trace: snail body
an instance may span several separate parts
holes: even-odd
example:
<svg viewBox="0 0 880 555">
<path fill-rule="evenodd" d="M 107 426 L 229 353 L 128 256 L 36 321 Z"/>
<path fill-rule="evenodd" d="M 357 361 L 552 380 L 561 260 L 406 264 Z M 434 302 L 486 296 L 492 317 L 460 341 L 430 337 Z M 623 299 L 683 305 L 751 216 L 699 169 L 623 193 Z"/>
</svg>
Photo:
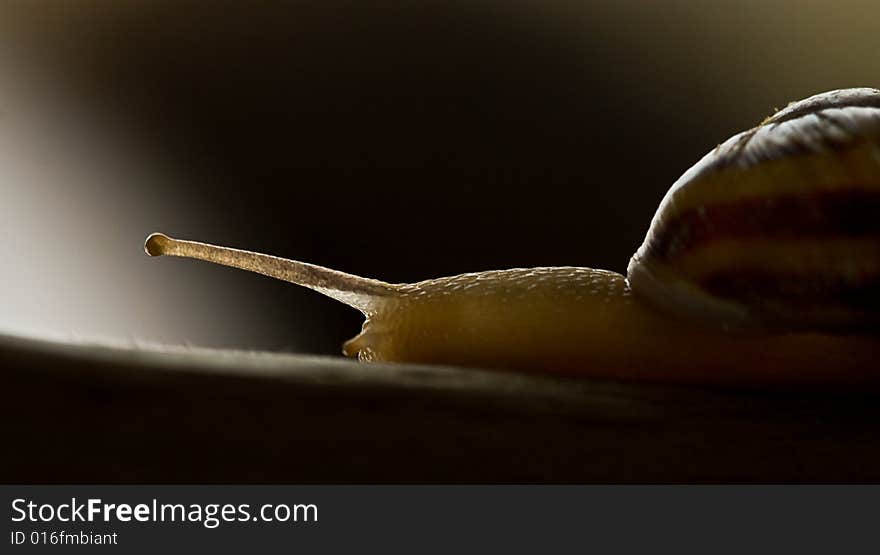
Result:
<svg viewBox="0 0 880 555">
<path fill-rule="evenodd" d="M 880 172 L 880 90 L 850 89 L 826 93 L 792 104 L 753 129 L 733 137 L 708 154 L 675 183 L 660 204 L 644 242 L 631 259 L 626 276 L 610 271 L 571 267 L 519 269 L 472 273 L 409 284 L 389 284 L 309 264 L 152 234 L 144 246 L 148 254 L 195 258 L 257 272 L 314 289 L 360 310 L 367 317 L 361 333 L 344 345 L 344 354 L 365 360 L 433 363 L 560 373 L 618 379 L 742 385 L 861 383 L 880 381 Z"/>
</svg>

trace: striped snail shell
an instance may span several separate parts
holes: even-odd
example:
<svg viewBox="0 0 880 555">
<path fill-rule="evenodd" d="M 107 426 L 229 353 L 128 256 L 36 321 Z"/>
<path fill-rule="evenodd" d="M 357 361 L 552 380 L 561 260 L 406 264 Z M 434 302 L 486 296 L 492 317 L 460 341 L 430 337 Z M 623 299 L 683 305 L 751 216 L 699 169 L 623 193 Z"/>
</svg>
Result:
<svg viewBox="0 0 880 555">
<path fill-rule="evenodd" d="M 659 206 L 646 237 L 628 266 L 628 279 L 635 293 L 663 310 L 692 319 L 718 323 L 725 328 L 758 328 L 844 332 L 877 328 L 880 323 L 880 89 L 860 88 L 827 92 L 790 104 L 753 129 L 737 134 L 713 150 L 675 182 Z"/>
</svg>

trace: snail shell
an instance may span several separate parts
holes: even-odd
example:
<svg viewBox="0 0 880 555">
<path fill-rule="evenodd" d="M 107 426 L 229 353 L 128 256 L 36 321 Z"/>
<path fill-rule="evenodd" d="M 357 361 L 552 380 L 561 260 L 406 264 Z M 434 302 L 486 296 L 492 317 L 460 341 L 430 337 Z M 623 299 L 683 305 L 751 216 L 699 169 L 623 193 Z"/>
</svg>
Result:
<svg viewBox="0 0 880 555">
<path fill-rule="evenodd" d="M 823 93 L 789 105 L 754 128 L 730 138 L 699 161 L 672 186 L 658 208 L 643 244 L 631 259 L 627 277 L 635 293 L 666 312 L 727 327 L 755 327 L 836 332 L 877 328 L 880 323 L 880 89 L 860 88 Z"/>
</svg>

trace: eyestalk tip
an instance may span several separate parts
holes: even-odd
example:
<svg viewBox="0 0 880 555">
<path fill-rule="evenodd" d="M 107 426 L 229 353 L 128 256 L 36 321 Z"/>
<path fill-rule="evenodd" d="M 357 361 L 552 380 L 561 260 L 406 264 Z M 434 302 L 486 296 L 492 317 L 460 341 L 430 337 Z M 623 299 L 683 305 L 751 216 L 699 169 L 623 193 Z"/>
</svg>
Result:
<svg viewBox="0 0 880 555">
<path fill-rule="evenodd" d="M 161 233 L 151 233 L 146 239 L 144 246 L 145 253 L 150 256 L 159 256 L 166 254 L 168 246 L 172 239 Z"/>
</svg>

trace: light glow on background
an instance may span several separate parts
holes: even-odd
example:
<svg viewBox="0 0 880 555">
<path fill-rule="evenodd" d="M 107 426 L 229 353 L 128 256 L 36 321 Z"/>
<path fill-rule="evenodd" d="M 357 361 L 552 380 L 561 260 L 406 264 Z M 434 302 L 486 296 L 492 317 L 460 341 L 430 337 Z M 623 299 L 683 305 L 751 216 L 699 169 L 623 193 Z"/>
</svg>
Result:
<svg viewBox="0 0 880 555">
<path fill-rule="evenodd" d="M 113 338 L 131 342 L 154 341 L 163 343 L 296 349 L 296 337 L 275 337 L 263 328 L 272 321 L 262 312 L 259 294 L 248 298 L 248 285 L 242 285 L 239 278 L 192 264 L 166 265 L 149 258 L 142 251 L 143 238 L 154 229 L 197 230 L 202 226 L 223 225 L 209 214 L 199 210 L 185 193 L 188 176 L 173 172 L 144 146 L 119 117 L 100 109 L 48 67 L 28 63 L 27 51 L 0 60 L 3 85 L 0 94 L 0 263 L 0 332 L 74 339 Z M 229 288 L 241 294 L 230 295 Z"/>
</svg>

